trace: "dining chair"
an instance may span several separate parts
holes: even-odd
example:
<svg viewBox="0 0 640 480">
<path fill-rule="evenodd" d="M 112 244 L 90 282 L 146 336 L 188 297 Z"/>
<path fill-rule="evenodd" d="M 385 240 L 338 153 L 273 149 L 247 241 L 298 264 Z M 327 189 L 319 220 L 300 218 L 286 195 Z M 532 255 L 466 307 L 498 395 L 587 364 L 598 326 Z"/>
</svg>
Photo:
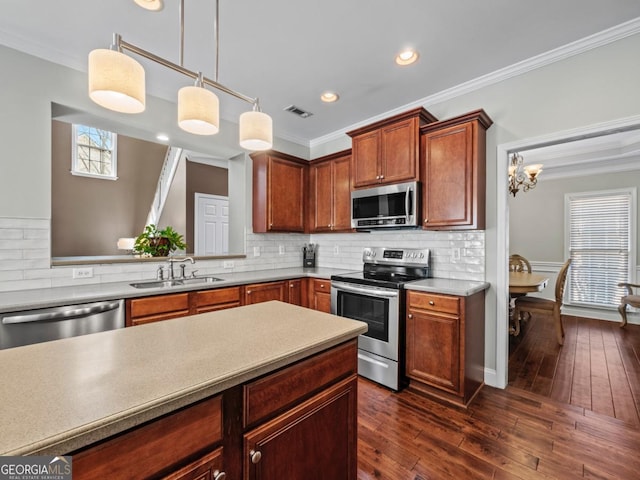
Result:
<svg viewBox="0 0 640 480">
<path fill-rule="evenodd" d="M 509 271 L 516 272 L 524 272 L 531 273 L 531 266 L 529 261 L 524 257 L 518 254 L 513 254 L 509 256 Z"/>
<path fill-rule="evenodd" d="M 526 296 L 518 297 L 515 302 L 514 312 L 513 313 L 515 321 L 518 321 L 521 312 L 547 314 L 553 316 L 558 343 L 563 346 L 564 340 L 564 330 L 562 322 L 561 308 L 566 280 L 567 274 L 572 259 L 568 259 L 561 268 L 556 279 L 555 294 L 555 301 L 538 297 Z"/>
<path fill-rule="evenodd" d="M 622 321 L 620 327 L 624 327 L 627 323 L 626 307 L 629 305 L 636 308 L 640 308 L 640 294 L 634 294 L 633 288 L 640 288 L 640 284 L 623 283 L 619 283 L 618 286 L 626 288 L 627 294 L 621 298 L 621 302 L 618 310 L 622 318 Z"/>
</svg>

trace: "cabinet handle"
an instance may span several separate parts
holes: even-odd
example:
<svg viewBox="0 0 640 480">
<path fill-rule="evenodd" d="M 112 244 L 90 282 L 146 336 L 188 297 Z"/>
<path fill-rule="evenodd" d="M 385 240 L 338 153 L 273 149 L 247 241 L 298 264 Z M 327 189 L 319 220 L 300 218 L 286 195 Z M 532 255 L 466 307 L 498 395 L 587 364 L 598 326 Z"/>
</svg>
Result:
<svg viewBox="0 0 640 480">
<path fill-rule="evenodd" d="M 436 303 L 432 300 L 430 300 L 429 303 L 429 305 L 434 306 L 435 304 Z"/>
<path fill-rule="evenodd" d="M 251 294 L 252 292 L 253 291 L 249 290 L 248 289 L 247 294 Z"/>
<path fill-rule="evenodd" d="M 424 221 L 425 224 L 428 223 L 428 218 L 425 218 Z"/>
<path fill-rule="evenodd" d="M 325 288 L 325 285 L 324 284 L 320 284 L 320 288 Z"/>
<path fill-rule="evenodd" d="M 413 319 L 413 314 L 408 314 L 408 319 Z"/>
<path fill-rule="evenodd" d="M 251 450 L 249 454 L 250 455 L 250 459 L 253 464 L 257 464 L 260 462 L 261 458 L 261 453 L 262 452 L 258 451 Z"/>
<path fill-rule="evenodd" d="M 380 179 L 384 179 L 385 178 L 384 175 L 380 175 Z"/>
<path fill-rule="evenodd" d="M 221 472 L 217 470 L 213 472 L 213 480 L 225 480 L 226 478 L 226 474 L 225 472 Z"/>
<path fill-rule="evenodd" d="M 293 282 L 292 284 L 291 282 L 289 286 L 291 287 L 289 288 L 291 288 L 295 287 L 294 286 Z"/>
</svg>

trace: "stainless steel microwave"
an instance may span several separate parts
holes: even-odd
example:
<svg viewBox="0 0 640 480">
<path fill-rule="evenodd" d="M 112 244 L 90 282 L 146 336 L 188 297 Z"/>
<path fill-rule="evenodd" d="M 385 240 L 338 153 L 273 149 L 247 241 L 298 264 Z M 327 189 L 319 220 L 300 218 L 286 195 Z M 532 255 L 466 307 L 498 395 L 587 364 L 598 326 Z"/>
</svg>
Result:
<svg viewBox="0 0 640 480">
<path fill-rule="evenodd" d="M 382 228 L 392 228 L 417 227 L 419 220 L 418 210 L 419 200 L 419 182 L 409 182 L 399 184 L 379 186 L 371 188 L 356 190 L 351 192 L 351 224 L 352 228 L 363 230 Z"/>
</svg>

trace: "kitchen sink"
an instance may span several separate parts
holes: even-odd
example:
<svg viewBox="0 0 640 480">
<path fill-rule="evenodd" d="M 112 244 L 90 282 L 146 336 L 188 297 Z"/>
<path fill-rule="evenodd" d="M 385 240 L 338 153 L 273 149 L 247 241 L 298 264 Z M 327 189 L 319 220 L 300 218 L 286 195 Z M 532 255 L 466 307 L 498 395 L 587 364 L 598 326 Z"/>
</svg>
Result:
<svg viewBox="0 0 640 480">
<path fill-rule="evenodd" d="M 131 283 L 130 285 L 136 288 L 144 289 L 145 288 L 169 288 L 177 286 L 193 285 L 213 283 L 224 280 L 219 278 L 210 276 L 206 276 L 204 277 L 194 277 L 181 279 L 165 280 L 156 280 Z"/>
</svg>

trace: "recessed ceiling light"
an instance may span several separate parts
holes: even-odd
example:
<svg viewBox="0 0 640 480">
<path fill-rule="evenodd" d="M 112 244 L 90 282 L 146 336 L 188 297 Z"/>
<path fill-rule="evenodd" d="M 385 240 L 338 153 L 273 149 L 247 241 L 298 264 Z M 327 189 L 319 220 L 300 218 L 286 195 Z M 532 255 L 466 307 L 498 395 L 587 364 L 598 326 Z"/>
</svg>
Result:
<svg viewBox="0 0 640 480">
<path fill-rule="evenodd" d="M 412 63 L 416 62 L 419 56 L 418 52 L 410 49 L 406 49 L 398 54 L 395 59 L 396 63 L 403 66 L 412 64 Z"/>
<path fill-rule="evenodd" d="M 339 99 L 339 95 L 337 93 L 333 92 L 325 92 L 321 95 L 321 99 L 323 102 L 330 103 L 335 102 Z"/>
<path fill-rule="evenodd" d="M 159 11 L 163 9 L 163 1 L 161 0 L 134 0 L 136 4 L 145 9 L 152 11 Z"/>
<path fill-rule="evenodd" d="M 157 140 L 162 141 L 164 142 L 169 141 L 169 136 L 165 134 L 161 133 L 158 133 L 156 137 Z"/>
</svg>

